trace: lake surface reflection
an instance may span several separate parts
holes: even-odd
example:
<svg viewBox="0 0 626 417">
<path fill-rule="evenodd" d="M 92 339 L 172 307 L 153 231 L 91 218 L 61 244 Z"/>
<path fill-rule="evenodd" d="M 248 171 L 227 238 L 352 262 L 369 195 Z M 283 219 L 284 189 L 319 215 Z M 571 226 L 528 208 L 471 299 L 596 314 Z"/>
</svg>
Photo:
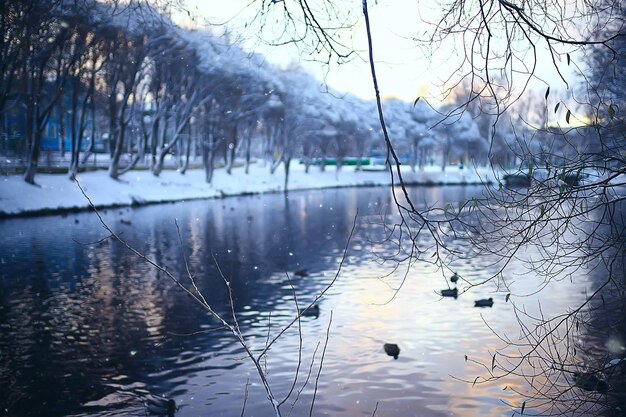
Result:
<svg viewBox="0 0 626 417">
<path fill-rule="evenodd" d="M 224 316 L 229 316 L 228 291 L 215 263 L 215 259 L 233 290 L 235 310 L 248 344 L 258 351 L 296 315 L 293 288 L 300 304 L 309 302 L 335 275 L 357 211 L 357 228 L 336 284 L 320 303 L 320 316 L 302 318 L 302 361 L 294 391 L 281 410 L 294 416 L 308 415 L 316 384 L 315 415 L 354 416 L 388 416 L 501 415 L 511 411 L 502 401 L 520 405 L 522 400 L 504 386 L 524 389 L 524 380 L 507 379 L 497 383 L 473 386 L 451 376 L 471 381 L 485 371 L 464 356 L 489 364 L 493 350 L 503 345 L 484 323 L 515 337 L 519 330 L 510 304 L 490 285 L 476 288 L 456 299 L 440 297 L 436 292 L 448 286 L 442 273 L 427 264 L 414 264 L 401 291 L 391 300 L 403 277 L 403 271 L 394 272 L 374 254 L 386 255 L 395 249 L 385 238 L 380 216 L 390 212 L 390 190 L 383 188 L 358 188 L 245 197 L 105 211 L 104 218 L 120 236 L 185 280 L 185 264 L 174 219 L 180 226 L 184 252 L 199 287 L 211 305 Z M 113 240 L 98 241 L 106 235 L 93 212 L 68 215 L 0 221 L 0 382 L 0 415 L 17 416 L 146 416 L 145 399 L 148 392 L 174 398 L 179 406 L 176 416 L 240 415 L 244 406 L 246 416 L 270 416 L 274 414 L 253 366 L 233 338 L 166 278 Z M 298 327 L 290 329 L 270 350 L 266 362 L 270 383 L 279 401 L 290 391 L 298 364 Z M 583 299 L 587 280 L 575 284 L 562 282 L 542 308 L 547 316 Z M 472 187 L 412 188 L 418 202 L 459 202 L 480 192 Z M 477 281 L 493 273 L 490 259 L 470 258 L 454 265 L 459 275 Z M 524 274 L 513 285 L 531 289 L 540 280 L 531 274 Z M 401 350 L 397 361 L 384 353 L 383 343 L 397 343 Z M 474 309 L 474 299 L 494 297 L 494 308 Z M 458 251 L 470 253 L 462 240 L 449 242 Z M 509 274 L 525 273 L 524 265 L 513 265 Z M 327 334 L 329 330 L 321 375 L 317 376 Z M 536 306 L 538 295 L 519 302 Z M 306 268 L 308 276 L 294 276 L 293 271 Z"/>
</svg>

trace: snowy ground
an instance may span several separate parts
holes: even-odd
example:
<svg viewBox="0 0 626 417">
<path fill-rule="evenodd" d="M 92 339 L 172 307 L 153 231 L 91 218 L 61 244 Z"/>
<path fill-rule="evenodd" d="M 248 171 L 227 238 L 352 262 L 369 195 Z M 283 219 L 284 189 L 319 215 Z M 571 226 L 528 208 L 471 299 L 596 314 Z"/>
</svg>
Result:
<svg viewBox="0 0 626 417">
<path fill-rule="evenodd" d="M 103 207 L 178 201 L 193 199 L 212 198 L 243 194 L 277 192 L 283 191 L 284 173 L 280 168 L 271 176 L 267 167 L 252 165 L 249 175 L 245 174 L 243 168 L 236 168 L 230 176 L 222 168 L 215 171 L 212 185 L 205 183 L 203 169 L 189 170 L 184 176 L 175 171 L 164 171 L 159 178 L 146 171 L 130 171 L 118 181 L 112 180 L 104 170 L 79 174 L 78 181 L 96 206 Z M 20 175 L 0 177 L 0 216 L 43 214 L 58 211 L 87 209 L 90 205 L 75 183 L 70 181 L 66 175 L 39 174 L 36 178 L 37 185 L 33 186 L 25 183 Z M 309 174 L 305 174 L 303 165 L 293 164 L 290 176 L 288 190 L 299 190 L 338 187 L 390 185 L 390 177 L 387 171 L 354 172 L 354 167 L 344 167 L 337 173 L 332 165 L 323 173 L 316 167 L 311 167 Z M 493 174 L 489 168 L 478 168 L 462 169 L 452 166 L 441 172 L 441 168 L 433 166 L 414 173 L 407 167 L 403 167 L 403 175 L 406 183 L 429 184 L 473 184 L 493 180 Z"/>
</svg>

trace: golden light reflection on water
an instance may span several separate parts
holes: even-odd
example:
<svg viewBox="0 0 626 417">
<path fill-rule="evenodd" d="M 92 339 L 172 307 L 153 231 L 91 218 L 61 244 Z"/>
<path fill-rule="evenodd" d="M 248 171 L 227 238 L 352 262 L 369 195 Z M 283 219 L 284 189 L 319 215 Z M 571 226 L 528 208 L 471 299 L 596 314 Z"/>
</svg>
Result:
<svg viewBox="0 0 626 417">
<path fill-rule="evenodd" d="M 329 353 L 350 363 L 351 376 L 333 387 L 342 391 L 341 406 L 347 408 L 358 408 L 363 414 L 378 401 L 381 413 L 387 406 L 389 414 L 409 412 L 413 415 L 465 415 L 500 416 L 511 411 L 511 407 L 521 407 L 524 398 L 517 393 L 529 391 L 528 383 L 523 378 L 511 376 L 491 382 L 484 382 L 493 354 L 505 344 L 489 329 L 487 323 L 503 335 L 516 336 L 519 332 L 511 303 L 505 300 L 505 293 L 497 291 L 495 286 L 483 286 L 460 295 L 458 299 L 444 298 L 439 295 L 441 289 L 447 288 L 446 278 L 432 267 L 416 264 L 405 278 L 402 269 L 387 278 L 381 279 L 389 271 L 375 262 L 346 267 L 331 295 L 323 301 L 324 311 L 333 310 L 333 344 Z M 559 299 L 546 304 L 544 312 L 548 315 L 572 301 L 580 298 L 580 290 L 568 289 L 560 285 Z M 488 272 L 474 266 L 489 262 L 477 259 L 460 264 L 459 273 L 468 280 L 482 280 Z M 518 290 L 530 289 L 537 284 L 536 276 L 521 275 L 511 284 Z M 382 348 L 383 343 L 397 343 L 401 350 L 398 360 L 386 356 Z M 493 297 L 495 301 L 493 308 L 474 308 L 474 299 Z M 541 298 L 538 296 L 522 301 L 529 311 L 535 310 Z M 328 370 L 330 379 L 337 381 L 340 369 Z M 354 402 L 363 397 L 373 399 L 366 404 Z"/>
</svg>

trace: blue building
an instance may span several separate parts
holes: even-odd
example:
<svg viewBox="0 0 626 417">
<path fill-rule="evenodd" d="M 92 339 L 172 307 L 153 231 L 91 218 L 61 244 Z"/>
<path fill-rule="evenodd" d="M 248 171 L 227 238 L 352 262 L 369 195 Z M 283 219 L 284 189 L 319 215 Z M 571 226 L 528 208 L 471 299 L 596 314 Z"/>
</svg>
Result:
<svg viewBox="0 0 626 417">
<path fill-rule="evenodd" d="M 28 150 L 28 145 L 26 141 L 26 118 L 25 103 L 18 98 L 14 98 L 7 101 L 4 112 L 0 113 L 0 152 L 7 153 L 15 153 L 20 154 Z M 70 111 L 64 111 L 61 116 L 59 106 L 56 106 L 49 118 L 43 131 L 39 148 L 43 151 L 61 151 L 62 146 L 68 153 L 71 149 L 71 115 Z M 96 137 L 96 142 L 94 145 L 94 152 L 104 152 L 104 146 L 100 138 Z M 91 139 L 87 133 L 83 138 L 81 145 L 81 151 L 85 150 L 89 147 Z M 63 108 L 70 109 L 70 98 L 67 94 L 63 96 L 64 105 Z M 90 133 L 93 121 L 89 117 L 86 128 Z M 65 131 L 62 137 L 61 119 L 64 121 Z"/>
</svg>

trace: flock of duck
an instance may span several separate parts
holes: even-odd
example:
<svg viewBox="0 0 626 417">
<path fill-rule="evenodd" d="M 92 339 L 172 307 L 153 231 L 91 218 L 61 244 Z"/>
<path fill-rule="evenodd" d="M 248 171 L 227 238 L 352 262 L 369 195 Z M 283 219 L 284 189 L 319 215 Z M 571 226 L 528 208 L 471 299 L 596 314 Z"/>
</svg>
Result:
<svg viewBox="0 0 626 417">
<path fill-rule="evenodd" d="M 491 298 L 475 300 L 474 307 L 492 307 L 494 303 L 493 298 L 489 297 Z M 442 297 L 449 297 L 458 298 L 458 290 L 455 285 L 455 288 L 443 289 L 440 293 Z M 459 279 L 459 277 L 455 271 L 449 281 L 456 285 Z"/>
<path fill-rule="evenodd" d="M 398 359 L 400 349 L 397 344 L 389 343 L 385 343 L 383 346 L 384 352 L 389 356 L 393 357 L 394 359 Z M 494 303 L 493 298 L 489 297 L 491 298 L 475 300 L 474 305 L 476 307 L 492 307 Z M 449 297 L 458 298 L 458 290 L 455 285 L 455 288 L 450 288 L 441 290 L 440 295 L 443 297 Z M 456 285 L 459 280 L 458 273 L 454 272 L 450 279 L 451 282 Z"/>
<path fill-rule="evenodd" d="M 148 412 L 152 414 L 161 415 L 173 416 L 177 409 L 176 402 L 165 397 L 154 395 L 145 396 L 144 404 Z M 584 390 L 591 391 L 606 392 L 608 386 L 605 381 L 599 379 L 590 373 L 574 373 L 574 385 Z M 304 308 L 299 309 L 299 315 L 303 317 L 313 317 L 318 318 L 320 314 L 320 307 L 315 303 Z M 383 343 L 383 351 L 389 356 L 398 359 L 400 352 L 400 347 L 394 343 Z M 475 300 L 474 307 L 492 307 L 494 303 L 493 298 Z M 455 285 L 455 288 L 443 289 L 440 294 L 443 297 L 458 297 L 458 290 Z M 293 272 L 295 276 L 304 277 L 308 276 L 307 269 L 300 269 Z M 455 271 L 450 279 L 454 285 L 459 281 L 459 277 Z"/>
<path fill-rule="evenodd" d="M 298 310 L 301 317 L 313 317 L 318 318 L 320 314 L 320 308 L 318 304 L 314 304 Z M 400 353 L 400 349 L 398 345 L 393 343 L 384 343 L 383 348 L 384 352 L 395 359 L 398 359 Z M 474 305 L 476 307 L 492 307 L 494 303 L 493 298 L 475 300 Z M 446 297 L 451 297 L 458 298 L 458 290 L 455 285 L 454 288 L 441 290 L 441 296 Z M 308 272 L 307 269 L 299 269 L 293 272 L 295 276 L 304 277 L 308 276 Z M 458 275 L 455 271 L 450 279 L 450 280 L 454 285 L 460 280 Z"/>
</svg>

